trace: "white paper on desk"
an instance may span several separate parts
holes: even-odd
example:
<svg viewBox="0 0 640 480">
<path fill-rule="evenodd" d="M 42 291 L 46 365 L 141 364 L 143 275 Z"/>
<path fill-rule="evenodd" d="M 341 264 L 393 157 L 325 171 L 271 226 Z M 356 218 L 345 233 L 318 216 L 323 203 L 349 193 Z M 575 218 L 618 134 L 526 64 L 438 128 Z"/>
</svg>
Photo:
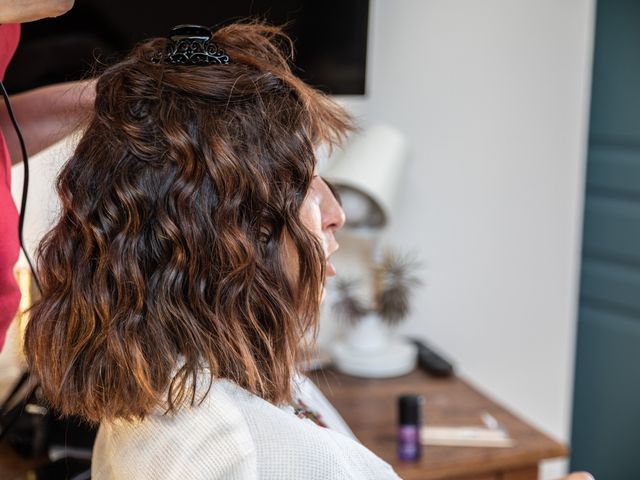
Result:
<svg viewBox="0 0 640 480">
<path fill-rule="evenodd" d="M 502 430 L 479 427 L 440 427 L 426 426 L 421 428 L 421 443 L 425 445 L 454 446 L 507 448 L 515 446 L 515 442 L 510 438 L 506 432 Z"/>
</svg>

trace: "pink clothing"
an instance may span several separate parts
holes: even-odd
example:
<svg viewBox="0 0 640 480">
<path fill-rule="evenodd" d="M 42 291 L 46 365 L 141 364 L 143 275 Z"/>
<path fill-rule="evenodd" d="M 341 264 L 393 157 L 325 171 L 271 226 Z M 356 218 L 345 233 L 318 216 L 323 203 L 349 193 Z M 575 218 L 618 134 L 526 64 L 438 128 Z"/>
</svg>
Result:
<svg viewBox="0 0 640 480">
<path fill-rule="evenodd" d="M 4 137 L 0 131 L 0 351 L 5 343 L 6 332 L 18 309 L 20 298 L 20 292 L 14 276 L 13 270 L 19 254 L 18 219 L 18 212 L 12 198 L 10 186 L 11 180 L 11 161 Z M 20 24 L 2 24 L 0 28 L 0 79 L 3 79 L 8 65 L 18 45 L 20 34 Z"/>
</svg>

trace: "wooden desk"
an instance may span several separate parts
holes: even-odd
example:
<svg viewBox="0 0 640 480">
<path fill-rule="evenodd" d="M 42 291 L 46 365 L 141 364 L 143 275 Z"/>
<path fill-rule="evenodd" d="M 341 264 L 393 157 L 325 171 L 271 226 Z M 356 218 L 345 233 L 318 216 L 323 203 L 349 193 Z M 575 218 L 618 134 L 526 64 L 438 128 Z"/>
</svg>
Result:
<svg viewBox="0 0 640 480">
<path fill-rule="evenodd" d="M 406 480 L 538 480 L 538 463 L 543 459 L 566 456 L 567 448 L 538 431 L 476 390 L 460 378 L 437 379 L 417 370 L 406 376 L 393 379 L 360 379 L 343 375 L 330 368 L 308 374 L 341 414 L 363 444 L 393 466 L 397 473 Z M 424 416 L 425 423 L 434 426 L 454 426 L 473 425 L 482 426 L 480 415 L 485 411 L 493 415 L 507 430 L 517 444 L 511 448 L 487 448 L 424 446 L 421 460 L 414 463 L 404 463 L 397 460 L 396 453 L 397 397 L 405 392 L 425 395 Z"/>
</svg>

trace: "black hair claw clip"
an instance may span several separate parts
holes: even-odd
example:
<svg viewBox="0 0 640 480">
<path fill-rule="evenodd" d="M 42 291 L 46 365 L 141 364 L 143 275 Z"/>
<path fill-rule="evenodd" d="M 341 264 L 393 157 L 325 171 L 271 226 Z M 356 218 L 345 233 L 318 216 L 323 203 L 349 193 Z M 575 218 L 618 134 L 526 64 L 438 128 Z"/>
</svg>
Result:
<svg viewBox="0 0 640 480">
<path fill-rule="evenodd" d="M 152 63 L 165 63 L 173 65 L 225 65 L 230 63 L 230 59 L 224 50 L 212 41 L 212 32 L 210 28 L 197 25 L 180 25 L 171 29 L 166 47 L 163 52 L 158 52 L 151 57 Z"/>
</svg>

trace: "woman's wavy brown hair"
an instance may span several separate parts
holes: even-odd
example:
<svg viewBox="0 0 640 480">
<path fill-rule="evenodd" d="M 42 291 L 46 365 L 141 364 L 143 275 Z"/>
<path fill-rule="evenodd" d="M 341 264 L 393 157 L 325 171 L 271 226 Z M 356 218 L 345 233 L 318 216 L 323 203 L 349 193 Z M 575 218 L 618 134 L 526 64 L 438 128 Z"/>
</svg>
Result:
<svg viewBox="0 0 640 480">
<path fill-rule="evenodd" d="M 232 64 L 216 66 L 175 66 L 151 63 L 153 54 L 164 49 L 166 39 L 152 39 L 138 46 L 125 60 L 105 70 L 97 82 L 95 112 L 74 154 L 59 175 L 57 186 L 62 205 L 61 217 L 39 246 L 38 272 L 43 288 L 42 299 L 33 309 L 25 340 L 26 355 L 46 397 L 61 414 L 77 414 L 92 422 L 118 418 L 141 418 L 160 405 L 170 412 L 197 401 L 195 378 L 205 369 L 215 378 L 227 378 L 270 402 L 288 401 L 300 343 L 309 330 L 315 332 L 325 263 L 318 239 L 300 222 L 299 211 L 313 177 L 316 164 L 315 149 L 321 143 L 336 144 L 351 127 L 351 120 L 341 107 L 297 78 L 289 68 L 290 41 L 279 28 L 257 23 L 228 25 L 214 33 L 213 40 L 229 54 Z M 295 246 L 298 263 L 295 287 L 287 270 L 285 242 Z"/>
</svg>

